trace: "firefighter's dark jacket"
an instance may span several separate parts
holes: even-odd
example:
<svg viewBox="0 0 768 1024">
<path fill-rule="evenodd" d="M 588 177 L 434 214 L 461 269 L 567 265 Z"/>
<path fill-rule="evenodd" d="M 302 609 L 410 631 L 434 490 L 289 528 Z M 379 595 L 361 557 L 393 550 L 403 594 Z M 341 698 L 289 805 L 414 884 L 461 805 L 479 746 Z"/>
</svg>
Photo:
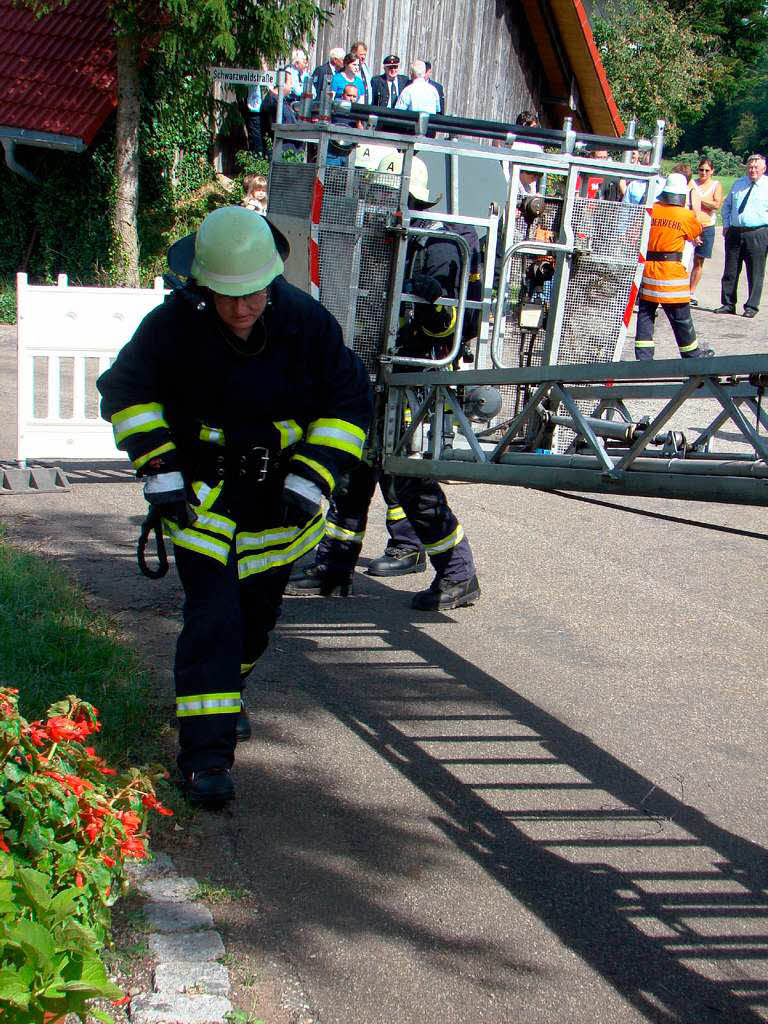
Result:
<svg viewBox="0 0 768 1024">
<path fill-rule="evenodd" d="M 436 278 L 442 286 L 444 297 L 454 299 L 458 297 L 461 274 L 462 258 L 458 245 L 450 237 L 442 238 L 435 236 L 415 245 L 408 255 L 408 275 L 416 273 L 425 274 Z M 425 355 L 442 341 L 448 348 L 456 326 L 457 311 L 455 307 L 441 305 L 439 301 L 433 305 L 418 304 L 414 308 L 414 332 L 404 348 L 414 349 L 414 354 Z M 480 243 L 475 228 L 467 224 L 440 222 L 444 231 L 459 235 L 468 243 L 470 261 L 467 299 L 479 300 L 482 296 Z M 466 310 L 462 334 L 465 340 L 475 335 L 478 321 L 477 311 Z M 436 229 L 436 222 L 413 218 L 411 223 L 414 227 Z"/>
<path fill-rule="evenodd" d="M 269 449 L 270 466 L 280 465 L 276 487 L 289 471 L 313 482 L 328 498 L 340 477 L 361 457 L 371 410 L 370 383 L 361 361 L 344 343 L 338 323 L 320 303 L 279 277 L 272 283 L 268 305 L 252 333 L 251 352 L 247 352 L 216 316 L 210 294 L 195 291 L 173 292 L 165 303 L 148 314 L 97 384 L 102 396 L 101 414 L 112 423 L 117 447 L 127 452 L 140 476 L 161 460 L 163 471 L 181 470 L 188 484 L 203 483 L 203 497 L 228 485 L 226 474 L 216 473 L 216 467 L 248 466 L 254 447 Z"/>
</svg>

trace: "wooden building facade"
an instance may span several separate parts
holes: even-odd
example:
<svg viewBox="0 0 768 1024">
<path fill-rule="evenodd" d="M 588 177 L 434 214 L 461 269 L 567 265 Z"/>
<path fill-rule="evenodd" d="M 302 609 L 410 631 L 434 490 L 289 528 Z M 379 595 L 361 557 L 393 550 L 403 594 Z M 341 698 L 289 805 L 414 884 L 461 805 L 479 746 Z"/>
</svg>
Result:
<svg viewBox="0 0 768 1024">
<path fill-rule="evenodd" d="M 383 56 L 395 52 L 401 59 L 401 73 L 407 74 L 410 62 L 418 58 L 431 60 L 434 78 L 444 84 L 447 114 L 511 122 L 523 108 L 538 111 L 542 125 L 561 128 L 564 116 L 573 116 L 575 128 L 614 136 L 623 130 L 592 36 L 589 20 L 582 0 L 349 0 L 319 29 L 310 53 L 311 67 L 323 62 L 333 47 L 348 49 L 354 40 L 366 41 L 372 74 L 381 74 Z"/>
</svg>

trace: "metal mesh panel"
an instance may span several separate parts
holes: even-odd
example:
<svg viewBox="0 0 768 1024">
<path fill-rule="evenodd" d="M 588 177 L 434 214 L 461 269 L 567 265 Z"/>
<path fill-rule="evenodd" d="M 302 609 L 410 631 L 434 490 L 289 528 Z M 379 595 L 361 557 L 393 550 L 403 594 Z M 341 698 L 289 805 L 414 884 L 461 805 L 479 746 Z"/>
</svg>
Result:
<svg viewBox="0 0 768 1024">
<path fill-rule="evenodd" d="M 588 363 L 613 361 L 623 341 L 625 329 L 623 319 L 636 273 L 642 235 L 644 211 L 642 207 L 592 199 L 576 199 L 571 222 L 577 245 L 591 251 L 574 256 L 564 302 L 557 363 Z M 520 329 L 517 313 L 528 257 L 513 258 L 507 294 L 507 314 L 500 356 L 505 366 L 542 365 L 544 358 L 546 333 L 543 327 L 535 332 Z M 501 422 L 513 417 L 525 405 L 526 393 L 522 388 L 504 388 Z M 565 428 L 558 428 L 552 440 L 552 451 L 563 452 L 572 442 L 575 435 Z M 556 228 L 557 205 L 549 202 L 539 225 Z M 514 240 L 534 236 L 518 213 Z M 548 302 L 553 299 L 546 284 L 540 294 Z M 527 429 L 528 440 L 537 428 L 531 423 Z M 591 411 L 588 403 L 577 403 L 585 411 Z"/>
<path fill-rule="evenodd" d="M 316 165 L 291 162 L 274 162 L 271 168 L 268 208 L 269 213 L 289 215 L 308 219 L 310 215 L 313 189 L 316 173 Z"/>
<path fill-rule="evenodd" d="M 375 183 L 370 181 L 370 171 L 333 167 L 326 169 L 321 216 L 318 228 L 319 249 L 320 301 L 336 316 L 342 327 L 346 344 L 352 346 L 371 374 L 376 371 L 384 337 L 387 305 L 394 250 L 386 230 L 387 216 L 397 209 L 399 178 L 395 175 L 377 175 Z M 391 188 L 384 179 L 391 179 Z"/>
</svg>

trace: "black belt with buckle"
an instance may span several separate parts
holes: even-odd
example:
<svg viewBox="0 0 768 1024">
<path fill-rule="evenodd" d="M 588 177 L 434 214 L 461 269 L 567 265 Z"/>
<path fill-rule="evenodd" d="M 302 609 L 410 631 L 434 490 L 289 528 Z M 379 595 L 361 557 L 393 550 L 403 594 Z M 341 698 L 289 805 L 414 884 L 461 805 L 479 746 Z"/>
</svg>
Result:
<svg viewBox="0 0 768 1024">
<path fill-rule="evenodd" d="M 204 450 L 196 453 L 194 479 L 233 481 L 248 478 L 251 483 L 261 483 L 265 481 L 272 470 L 276 469 L 280 463 L 280 459 L 275 457 L 278 453 L 271 452 L 269 448 L 255 444 L 251 445 L 240 445 L 223 447 L 211 446 L 211 450 Z"/>
<path fill-rule="evenodd" d="M 678 262 L 682 262 L 682 252 L 670 252 L 648 251 L 646 257 L 646 261 Z"/>
</svg>

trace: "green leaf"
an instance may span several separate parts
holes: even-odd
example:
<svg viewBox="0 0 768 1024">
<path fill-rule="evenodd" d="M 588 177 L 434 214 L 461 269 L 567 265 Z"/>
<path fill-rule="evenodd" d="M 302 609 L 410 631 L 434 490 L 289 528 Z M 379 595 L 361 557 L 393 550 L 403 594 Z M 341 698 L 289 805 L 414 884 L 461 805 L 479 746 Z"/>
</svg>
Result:
<svg viewBox="0 0 768 1024">
<path fill-rule="evenodd" d="M 13 944 L 18 945 L 26 952 L 31 953 L 33 958 L 40 966 L 45 967 L 49 965 L 55 954 L 55 948 L 52 940 L 46 929 L 37 923 L 22 919 L 12 924 L 5 923 L 5 938 Z"/>
<path fill-rule="evenodd" d="M 50 902 L 49 913 L 53 918 L 54 922 L 62 921 L 72 914 L 76 913 L 76 899 L 79 891 L 74 887 L 70 887 L 56 894 Z M 0 889 L 0 899 L 2 895 L 2 889 Z"/>
<path fill-rule="evenodd" d="M 61 984 L 61 989 L 70 992 L 79 992 L 90 997 L 104 997 L 117 999 L 122 997 L 123 992 L 107 978 L 105 966 L 97 956 L 85 956 L 82 961 L 79 978 Z"/>
<path fill-rule="evenodd" d="M 0 969 L 0 1001 L 6 1001 L 19 1008 L 26 1009 L 29 1005 L 31 994 L 28 983 L 22 979 L 19 971 L 8 969 Z"/>
<path fill-rule="evenodd" d="M 50 907 L 51 898 L 48 892 L 48 880 L 44 874 L 31 868 L 19 868 L 18 877 L 29 899 L 36 908 L 44 912 Z"/>
<path fill-rule="evenodd" d="M 24 772 L 18 765 L 11 761 L 7 761 L 3 768 L 3 775 L 13 782 L 17 783 L 21 781 L 27 773 Z"/>
<path fill-rule="evenodd" d="M 89 1013 L 95 1020 L 100 1021 L 104 1024 L 114 1024 L 114 1018 L 105 1012 L 89 1007 Z"/>
</svg>

